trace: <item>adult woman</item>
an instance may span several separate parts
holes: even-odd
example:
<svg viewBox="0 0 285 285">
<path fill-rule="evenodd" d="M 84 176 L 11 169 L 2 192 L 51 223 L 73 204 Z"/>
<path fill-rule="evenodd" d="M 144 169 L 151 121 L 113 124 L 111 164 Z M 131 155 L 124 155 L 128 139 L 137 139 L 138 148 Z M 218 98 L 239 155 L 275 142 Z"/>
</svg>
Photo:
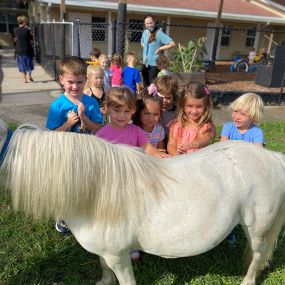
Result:
<svg viewBox="0 0 285 285">
<path fill-rule="evenodd" d="M 14 31 L 14 41 L 16 45 L 16 50 L 17 60 L 19 72 L 23 73 L 24 81 L 25 83 L 29 82 L 27 80 L 27 74 L 28 76 L 28 80 L 33 81 L 33 79 L 31 75 L 32 71 L 34 68 L 33 62 L 33 58 L 34 54 L 32 44 L 32 36 L 30 30 L 27 26 L 28 21 L 26 16 L 18 16 L 17 21 L 19 25 L 19 27 L 15 28 Z"/>
<path fill-rule="evenodd" d="M 141 42 L 143 49 L 143 58 L 142 75 L 144 83 L 144 86 L 149 86 L 157 76 L 159 70 L 156 65 L 156 60 L 159 55 L 164 51 L 169 49 L 175 46 L 175 42 L 167 35 L 160 30 L 158 28 L 155 24 L 154 19 L 152 15 L 147 15 L 144 20 L 144 24 L 146 28 L 142 35 Z"/>
</svg>

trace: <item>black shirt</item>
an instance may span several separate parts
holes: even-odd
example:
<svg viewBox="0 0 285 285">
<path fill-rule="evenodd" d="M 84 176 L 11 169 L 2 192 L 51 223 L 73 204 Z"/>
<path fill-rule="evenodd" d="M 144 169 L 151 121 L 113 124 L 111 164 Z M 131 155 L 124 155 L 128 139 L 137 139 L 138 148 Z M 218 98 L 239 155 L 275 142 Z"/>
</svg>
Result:
<svg viewBox="0 0 285 285">
<path fill-rule="evenodd" d="M 14 34 L 16 42 L 16 54 L 20 56 L 32 56 L 34 55 L 33 51 L 32 42 L 32 36 L 30 30 L 26 27 L 18 27 L 14 29 Z"/>
</svg>

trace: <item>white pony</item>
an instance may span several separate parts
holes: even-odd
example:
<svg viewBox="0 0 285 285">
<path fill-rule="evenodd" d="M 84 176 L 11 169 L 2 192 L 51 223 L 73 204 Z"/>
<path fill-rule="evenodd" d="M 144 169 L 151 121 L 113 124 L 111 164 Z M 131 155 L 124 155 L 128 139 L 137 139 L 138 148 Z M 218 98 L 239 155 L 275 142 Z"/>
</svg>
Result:
<svg viewBox="0 0 285 285">
<path fill-rule="evenodd" d="M 99 255 L 103 271 L 103 278 L 96 284 L 105 285 L 115 284 L 117 278 L 121 285 L 136 285 L 129 254 L 130 248 L 137 248 L 145 252 L 169 258 L 183 257 L 197 255 L 211 249 L 223 241 L 237 224 L 241 224 L 247 237 L 250 261 L 247 273 L 241 285 L 255 285 L 256 274 L 266 266 L 272 254 L 279 233 L 285 221 L 285 161 L 284 156 L 244 142 L 232 141 L 215 144 L 190 155 L 183 155 L 165 159 L 154 158 L 127 147 L 113 145 L 93 136 L 70 133 L 20 129 L 16 131 L 11 140 L 6 157 L 1 169 L 6 174 L 8 187 L 11 189 L 13 205 L 16 210 L 20 210 L 39 218 L 46 216 L 63 219 L 66 223 L 79 243 L 88 251 Z"/>
</svg>

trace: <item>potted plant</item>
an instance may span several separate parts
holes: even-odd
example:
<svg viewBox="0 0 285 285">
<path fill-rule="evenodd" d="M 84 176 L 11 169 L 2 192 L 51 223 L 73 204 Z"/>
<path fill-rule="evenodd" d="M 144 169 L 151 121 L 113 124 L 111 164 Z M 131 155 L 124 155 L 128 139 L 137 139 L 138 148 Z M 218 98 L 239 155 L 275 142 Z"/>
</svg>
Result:
<svg viewBox="0 0 285 285">
<path fill-rule="evenodd" d="M 178 47 L 175 51 L 173 56 L 174 60 L 172 65 L 171 70 L 178 80 L 178 84 L 184 85 L 191 81 L 194 82 L 205 83 L 205 72 L 206 71 L 202 70 L 203 64 L 203 60 L 206 53 L 207 53 L 205 45 L 206 38 L 203 37 L 196 40 L 190 40 L 186 46 L 182 46 L 179 42 Z"/>
</svg>

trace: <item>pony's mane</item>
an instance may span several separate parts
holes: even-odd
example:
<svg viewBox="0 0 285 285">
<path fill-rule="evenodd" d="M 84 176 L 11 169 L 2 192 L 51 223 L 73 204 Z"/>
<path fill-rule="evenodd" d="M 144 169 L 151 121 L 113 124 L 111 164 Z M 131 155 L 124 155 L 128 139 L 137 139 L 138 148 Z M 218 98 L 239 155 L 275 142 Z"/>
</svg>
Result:
<svg viewBox="0 0 285 285">
<path fill-rule="evenodd" d="M 31 214 L 36 218 L 50 216 L 54 218 L 75 217 L 81 215 L 87 215 L 95 219 L 99 222 L 117 223 L 124 220 L 139 219 L 144 213 L 146 203 L 157 203 L 167 184 L 168 176 L 168 163 L 163 159 L 156 159 L 128 147 L 116 146 L 94 136 L 62 132 L 39 130 L 26 130 L 22 129 L 15 132 L 10 143 L 7 155 L 3 164 L 3 169 L 7 177 L 7 186 L 11 189 L 14 208 Z"/>
</svg>

